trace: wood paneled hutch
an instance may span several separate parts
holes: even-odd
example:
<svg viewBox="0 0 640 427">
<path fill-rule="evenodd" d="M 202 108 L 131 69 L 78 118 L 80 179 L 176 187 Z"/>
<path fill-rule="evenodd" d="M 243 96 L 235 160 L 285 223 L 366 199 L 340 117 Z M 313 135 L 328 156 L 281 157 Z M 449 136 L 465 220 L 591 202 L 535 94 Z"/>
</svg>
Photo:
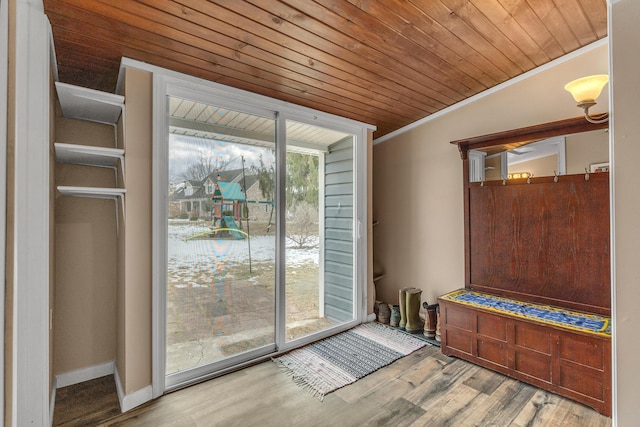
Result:
<svg viewBox="0 0 640 427">
<path fill-rule="evenodd" d="M 604 316 L 611 316 L 610 267 L 609 172 L 484 182 L 470 182 L 468 151 L 481 149 L 488 153 L 497 153 L 546 138 L 605 128 L 608 124 L 590 124 L 581 117 L 552 123 L 451 142 L 458 146 L 463 162 L 465 241 L 465 288 L 513 300 L 517 303 L 530 303 Z M 442 349 L 444 354 L 462 358 L 585 404 L 606 415 L 611 416 L 611 350 L 610 335 L 606 333 L 591 333 L 458 303 L 442 298 L 440 302 Z"/>
</svg>

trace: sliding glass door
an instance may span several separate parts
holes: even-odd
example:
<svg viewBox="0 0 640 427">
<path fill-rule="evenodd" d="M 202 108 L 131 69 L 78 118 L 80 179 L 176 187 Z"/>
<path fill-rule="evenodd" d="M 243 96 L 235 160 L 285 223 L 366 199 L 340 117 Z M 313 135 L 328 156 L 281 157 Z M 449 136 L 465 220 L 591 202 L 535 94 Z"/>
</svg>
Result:
<svg viewBox="0 0 640 427">
<path fill-rule="evenodd" d="M 285 278 L 286 340 L 291 341 L 313 333 L 320 332 L 355 318 L 354 296 L 355 292 L 354 269 L 354 157 L 353 136 L 323 128 L 289 120 L 286 124 L 287 133 L 286 174 L 286 250 L 285 254 L 286 272 Z"/>
<path fill-rule="evenodd" d="M 165 388 L 172 388 L 255 359 L 300 345 L 346 328 L 358 321 L 358 296 L 362 295 L 358 287 L 358 261 L 357 217 L 358 191 L 356 183 L 356 134 L 310 123 L 303 117 L 284 116 L 250 105 L 188 93 L 169 94 L 166 99 L 166 197 L 162 206 L 165 242 L 162 327 L 164 354 L 162 358 Z"/>
<path fill-rule="evenodd" d="M 237 358 L 270 352 L 275 348 L 275 257 L 276 237 L 274 223 L 275 205 L 274 196 L 275 140 L 275 121 L 273 117 L 264 117 L 171 96 L 168 101 L 170 134 L 169 141 L 168 223 L 166 335 L 166 374 L 169 375 Z"/>
</svg>

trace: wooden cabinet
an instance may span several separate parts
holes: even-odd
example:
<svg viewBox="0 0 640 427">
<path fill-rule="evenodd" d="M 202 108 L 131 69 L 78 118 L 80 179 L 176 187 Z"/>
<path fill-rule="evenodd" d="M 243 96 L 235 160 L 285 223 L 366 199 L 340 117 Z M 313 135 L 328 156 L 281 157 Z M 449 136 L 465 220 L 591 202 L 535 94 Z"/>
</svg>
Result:
<svg viewBox="0 0 640 427">
<path fill-rule="evenodd" d="M 482 155 L 496 155 L 547 138 L 604 129 L 608 123 L 592 124 L 580 117 L 545 124 L 453 141 L 458 146 L 463 162 L 463 188 L 465 259 L 465 289 L 475 292 L 484 292 L 524 304 L 531 303 L 578 311 L 580 317 L 611 315 L 609 185 L 609 173 L 592 173 L 480 182 L 471 182 L 469 154 L 480 149 Z M 585 404 L 608 416 L 611 412 L 611 340 L 605 320 L 603 330 L 576 327 L 571 319 L 561 321 L 525 315 L 521 312 L 453 301 L 445 296 L 440 298 L 442 347 L 443 354 L 456 356 Z"/>
<path fill-rule="evenodd" d="M 448 301 L 440 300 L 441 320 L 441 349 L 444 354 L 461 358 L 590 406 L 606 416 L 611 416 L 611 347 L 610 338 L 574 331 L 487 311 Z"/>
</svg>

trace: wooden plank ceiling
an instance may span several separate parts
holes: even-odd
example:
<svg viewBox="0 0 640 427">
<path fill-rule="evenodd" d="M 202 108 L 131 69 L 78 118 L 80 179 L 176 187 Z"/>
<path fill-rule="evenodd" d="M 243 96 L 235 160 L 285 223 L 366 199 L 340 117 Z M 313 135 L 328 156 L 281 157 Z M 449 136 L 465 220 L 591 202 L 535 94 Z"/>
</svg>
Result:
<svg viewBox="0 0 640 427">
<path fill-rule="evenodd" d="M 375 125 L 379 128 L 374 137 L 386 134 L 606 36 L 607 32 L 606 0 L 207 0 L 44 0 L 45 11 L 52 24 L 60 81 L 110 92 L 114 91 L 121 57 L 127 57 L 246 90 Z"/>
</svg>

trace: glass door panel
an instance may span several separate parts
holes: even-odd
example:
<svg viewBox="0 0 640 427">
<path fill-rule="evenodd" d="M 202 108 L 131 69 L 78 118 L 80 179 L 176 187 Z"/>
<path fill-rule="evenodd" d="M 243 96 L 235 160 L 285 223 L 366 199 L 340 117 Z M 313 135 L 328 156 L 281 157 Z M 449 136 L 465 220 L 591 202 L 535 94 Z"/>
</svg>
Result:
<svg viewBox="0 0 640 427">
<path fill-rule="evenodd" d="M 354 173 L 353 136 L 323 128 L 287 120 L 286 189 L 286 232 L 285 261 L 286 265 L 285 320 L 285 340 L 290 341 L 351 321 L 355 318 L 354 304 L 355 284 L 353 271 L 354 267 L 353 215 L 354 209 Z"/>
<path fill-rule="evenodd" d="M 168 376 L 208 365 L 214 369 L 255 357 L 259 353 L 267 353 L 275 350 L 275 250 L 276 246 L 274 193 L 275 147 L 275 119 L 263 117 L 169 96 L 169 139 L 168 244 L 166 306 L 166 372 Z"/>
</svg>

